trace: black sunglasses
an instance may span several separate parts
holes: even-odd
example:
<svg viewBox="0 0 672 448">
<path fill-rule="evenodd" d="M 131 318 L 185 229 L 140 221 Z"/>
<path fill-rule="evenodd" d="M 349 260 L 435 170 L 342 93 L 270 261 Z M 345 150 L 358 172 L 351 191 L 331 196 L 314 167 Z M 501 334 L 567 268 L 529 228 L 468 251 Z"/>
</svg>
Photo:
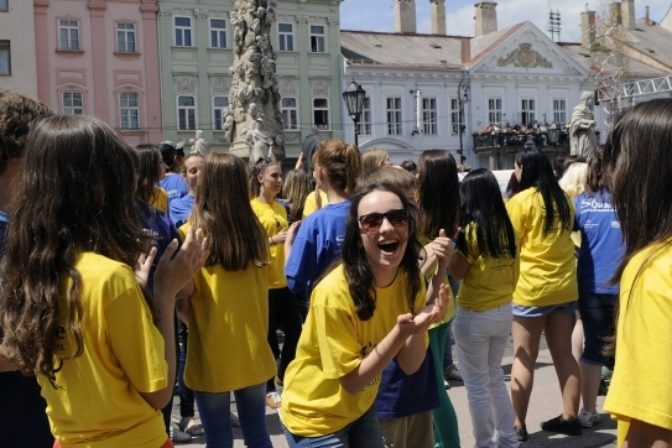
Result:
<svg viewBox="0 0 672 448">
<path fill-rule="evenodd" d="M 404 209 L 394 209 L 384 213 L 378 213 L 376 212 L 363 215 L 358 218 L 361 229 L 366 232 L 370 232 L 375 231 L 382 225 L 383 219 L 387 219 L 393 227 L 401 227 L 407 224 L 409 217 L 408 212 Z"/>
</svg>

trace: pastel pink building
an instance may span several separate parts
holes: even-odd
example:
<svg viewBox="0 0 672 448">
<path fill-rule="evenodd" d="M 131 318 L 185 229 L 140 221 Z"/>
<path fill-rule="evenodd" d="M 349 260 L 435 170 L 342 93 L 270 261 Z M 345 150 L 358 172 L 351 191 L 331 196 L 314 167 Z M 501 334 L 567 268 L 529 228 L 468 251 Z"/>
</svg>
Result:
<svg viewBox="0 0 672 448">
<path fill-rule="evenodd" d="M 162 139 L 157 30 L 156 21 L 158 8 L 156 0 L 33 0 L 35 20 L 35 35 L 37 44 L 37 97 L 59 113 L 92 115 L 107 122 L 121 133 L 130 145 L 146 142 L 158 142 Z"/>
</svg>

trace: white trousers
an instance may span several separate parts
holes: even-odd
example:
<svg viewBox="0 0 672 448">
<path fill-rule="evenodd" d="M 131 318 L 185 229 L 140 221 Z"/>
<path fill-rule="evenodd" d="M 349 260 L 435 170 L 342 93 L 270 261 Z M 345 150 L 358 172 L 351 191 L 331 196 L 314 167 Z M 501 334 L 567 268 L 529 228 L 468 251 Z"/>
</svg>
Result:
<svg viewBox="0 0 672 448">
<path fill-rule="evenodd" d="M 512 328 L 512 312 L 510 303 L 493 309 L 477 312 L 458 307 L 453 324 L 453 333 L 456 344 L 459 366 L 467 392 L 474 436 L 478 448 L 519 447 L 513 424 L 515 417 L 501 367 L 504 351 Z"/>
</svg>

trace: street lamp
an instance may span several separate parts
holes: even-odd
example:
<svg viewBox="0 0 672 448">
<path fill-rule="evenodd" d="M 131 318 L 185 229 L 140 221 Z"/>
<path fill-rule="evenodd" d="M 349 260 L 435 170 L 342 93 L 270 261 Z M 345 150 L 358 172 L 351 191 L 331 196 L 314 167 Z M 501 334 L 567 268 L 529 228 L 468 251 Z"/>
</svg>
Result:
<svg viewBox="0 0 672 448">
<path fill-rule="evenodd" d="M 459 148 L 458 152 L 460 156 L 460 165 L 467 159 L 464 155 L 463 140 L 463 133 L 466 127 L 464 121 L 464 104 L 469 101 L 469 96 L 470 86 L 467 72 L 464 72 L 462 77 L 458 85 L 458 102 L 459 108 L 458 112 L 459 130 Z"/>
<path fill-rule="evenodd" d="M 360 86 L 362 85 L 355 83 L 354 78 L 342 95 L 347 108 L 348 114 L 354 122 L 355 134 L 354 144 L 358 148 L 358 139 L 359 131 L 358 124 L 363 111 L 366 94 L 365 90 Z"/>
</svg>

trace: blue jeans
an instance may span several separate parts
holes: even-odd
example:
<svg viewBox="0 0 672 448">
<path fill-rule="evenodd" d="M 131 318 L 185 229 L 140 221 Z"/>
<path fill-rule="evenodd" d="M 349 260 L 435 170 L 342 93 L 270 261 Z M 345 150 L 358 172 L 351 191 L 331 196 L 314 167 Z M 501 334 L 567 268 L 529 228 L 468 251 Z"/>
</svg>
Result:
<svg viewBox="0 0 672 448">
<path fill-rule="evenodd" d="M 305 437 L 292 434 L 283 424 L 283 429 L 290 448 L 384 448 L 384 444 L 379 425 L 374 409 L 373 407 L 355 421 L 339 431 L 322 436 L 314 437 Z"/>
<path fill-rule="evenodd" d="M 254 386 L 233 391 L 236 401 L 236 405 L 246 447 L 255 448 L 272 448 L 270 437 L 266 426 L 265 411 L 265 404 L 266 384 L 262 383 Z M 195 396 L 204 430 L 207 448 L 233 448 L 233 435 L 230 417 L 230 392 L 214 393 L 195 391 Z"/>
</svg>

